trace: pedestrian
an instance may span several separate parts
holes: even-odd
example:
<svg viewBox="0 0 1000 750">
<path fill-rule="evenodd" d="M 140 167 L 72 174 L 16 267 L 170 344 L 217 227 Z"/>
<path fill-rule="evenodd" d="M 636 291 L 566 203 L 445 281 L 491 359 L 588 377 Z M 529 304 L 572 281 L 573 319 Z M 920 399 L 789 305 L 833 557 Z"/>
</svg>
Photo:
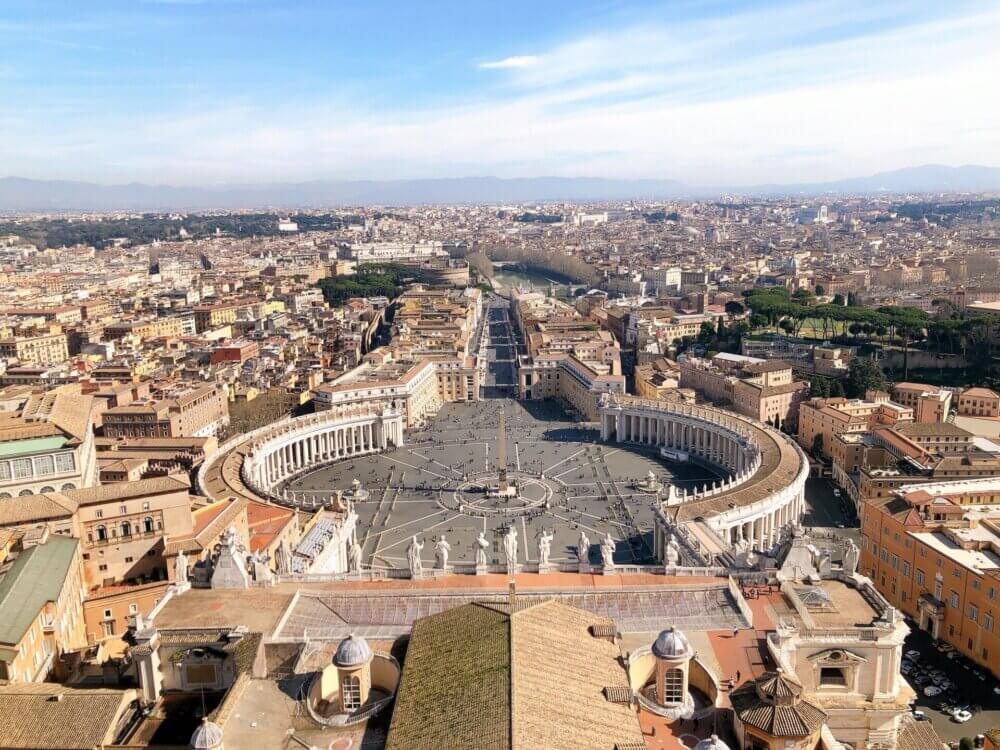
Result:
<svg viewBox="0 0 1000 750">
<path fill-rule="evenodd" d="M 738 629 L 739 628 L 735 627 L 733 629 L 733 638 L 736 638 L 738 634 Z"/>
<path fill-rule="evenodd" d="M 736 682 L 739 683 L 741 675 L 741 671 L 737 670 L 736 675 Z"/>
</svg>

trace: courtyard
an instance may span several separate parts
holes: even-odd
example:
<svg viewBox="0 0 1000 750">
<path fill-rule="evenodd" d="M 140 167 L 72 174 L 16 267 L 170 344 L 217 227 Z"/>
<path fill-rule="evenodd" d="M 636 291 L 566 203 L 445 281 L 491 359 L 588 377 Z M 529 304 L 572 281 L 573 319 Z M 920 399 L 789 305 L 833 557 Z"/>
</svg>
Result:
<svg viewBox="0 0 1000 750">
<path fill-rule="evenodd" d="M 407 444 L 389 451 L 326 465 L 290 481 L 288 490 L 327 498 L 335 489 L 347 490 L 356 478 L 369 494 L 355 504 L 364 564 L 375 570 L 407 567 L 407 550 L 414 535 L 423 546 L 420 555 L 425 569 L 434 567 L 436 548 L 443 539 L 449 547 L 448 562 L 475 560 L 474 544 L 481 531 L 490 544 L 487 556 L 492 565 L 505 562 L 503 538 L 511 527 L 516 531 L 518 563 L 538 562 L 538 538 L 544 532 L 552 535 L 550 563 L 575 562 L 581 530 L 589 537 L 589 562 L 600 564 L 600 542 L 608 535 L 615 543 L 614 560 L 619 566 L 652 563 L 651 534 L 656 495 L 635 485 L 651 471 L 661 483 L 691 490 L 720 478 L 708 468 L 692 463 L 667 463 L 654 454 L 601 443 L 596 429 L 573 420 L 556 401 L 520 402 L 507 398 L 446 404 L 426 428 L 406 434 Z M 485 489 L 497 481 L 498 424 L 501 408 L 505 415 L 508 477 L 520 487 L 517 498 L 489 498 Z"/>
</svg>

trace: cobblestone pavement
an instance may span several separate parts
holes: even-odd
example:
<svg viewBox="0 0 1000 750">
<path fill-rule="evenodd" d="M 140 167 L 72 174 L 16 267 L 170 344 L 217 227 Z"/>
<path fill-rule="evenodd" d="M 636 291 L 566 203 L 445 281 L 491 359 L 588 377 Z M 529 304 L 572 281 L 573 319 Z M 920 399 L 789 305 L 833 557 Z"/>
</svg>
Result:
<svg viewBox="0 0 1000 750">
<path fill-rule="evenodd" d="M 622 565 L 650 562 L 654 495 L 638 490 L 633 483 L 652 470 L 663 483 L 672 482 L 682 488 L 694 488 L 719 478 L 706 469 L 692 464 L 665 463 L 652 453 L 641 453 L 612 444 L 599 444 L 597 430 L 573 421 L 555 401 L 518 402 L 511 399 L 494 399 L 471 403 L 448 403 L 426 429 L 407 434 L 407 444 L 386 453 L 351 459 L 323 467 L 292 482 L 289 488 L 297 492 L 316 492 L 327 497 L 335 489 L 347 489 L 356 477 L 371 492 L 367 501 L 355 505 L 360 518 L 358 530 L 366 564 L 376 568 L 405 568 L 408 542 L 414 534 L 423 541 L 422 560 L 426 569 L 434 566 L 436 542 L 443 536 L 451 547 L 448 563 L 474 560 L 473 542 L 481 529 L 493 546 L 489 553 L 492 563 L 503 563 L 502 537 L 511 523 L 518 531 L 518 562 L 537 562 L 538 537 L 543 529 L 552 532 L 551 562 L 576 560 L 576 546 L 581 528 L 590 537 L 590 561 L 599 563 L 599 542 L 607 533 L 616 541 L 615 562 Z M 506 413 L 508 470 L 524 489 L 519 500 L 488 500 L 477 485 L 496 481 L 497 423 L 500 408 Z"/>
</svg>

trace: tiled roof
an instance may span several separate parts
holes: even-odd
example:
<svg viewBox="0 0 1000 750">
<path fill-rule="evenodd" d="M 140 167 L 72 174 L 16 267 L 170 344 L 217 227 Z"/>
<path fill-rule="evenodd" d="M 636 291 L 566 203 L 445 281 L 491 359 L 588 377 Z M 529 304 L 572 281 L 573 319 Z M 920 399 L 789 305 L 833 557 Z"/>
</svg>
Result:
<svg viewBox="0 0 1000 750">
<path fill-rule="evenodd" d="M 190 481 L 185 473 L 137 480 L 130 482 L 120 482 L 80 489 L 66 491 L 67 496 L 82 506 L 114 501 L 136 498 L 185 490 L 190 487 Z"/>
<path fill-rule="evenodd" d="M 18 644 L 31 624 L 47 603 L 56 601 L 71 570 L 79 540 L 52 534 L 45 543 L 32 547 L 20 553 L 7 573 L 0 582 L 0 643 Z"/>
<path fill-rule="evenodd" d="M 897 750 L 942 750 L 945 744 L 937 733 L 930 721 L 918 721 L 909 716 L 903 715 L 897 739 Z"/>
<path fill-rule="evenodd" d="M 550 750 L 583 750 L 643 746 L 641 731 L 630 705 L 608 699 L 622 692 L 631 693 L 616 644 L 591 635 L 591 627 L 608 623 L 588 612 L 551 600 L 535 604 L 520 602 L 512 618 L 505 602 L 467 604 L 417 621 L 414 626 L 386 748 L 476 747 L 485 750 L 515 748 L 546 748 Z"/>
<path fill-rule="evenodd" d="M 801 686 L 779 672 L 766 672 L 754 680 L 748 681 L 732 692 L 729 697 L 734 711 L 739 720 L 773 737 L 805 737 L 820 729 L 828 716 L 821 709 L 801 697 Z"/>
<path fill-rule="evenodd" d="M 51 683 L 0 685 L 0 725 L 3 729 L 0 743 L 4 748 L 60 750 L 90 750 L 113 742 L 120 717 L 135 696 L 135 690 L 89 689 L 75 689 Z M 53 696 L 62 696 L 54 701 Z"/>
</svg>

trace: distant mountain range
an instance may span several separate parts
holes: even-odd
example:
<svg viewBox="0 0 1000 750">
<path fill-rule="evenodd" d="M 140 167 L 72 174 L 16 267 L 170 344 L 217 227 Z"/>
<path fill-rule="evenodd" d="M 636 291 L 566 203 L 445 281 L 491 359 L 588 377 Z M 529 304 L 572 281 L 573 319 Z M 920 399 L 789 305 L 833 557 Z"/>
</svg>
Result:
<svg viewBox="0 0 1000 750">
<path fill-rule="evenodd" d="M 226 186 L 217 188 L 187 187 L 133 183 L 107 186 L 84 182 L 36 180 L 14 177 L 0 178 L 0 211 L 155 211 L 264 208 L 283 209 L 373 205 L 399 205 L 565 201 L 573 202 L 636 199 L 709 198 L 727 194 L 773 196 L 880 193 L 1000 192 L 1000 167 L 925 165 L 832 182 L 777 185 L 735 186 L 692 186 L 674 180 L 541 177 L 508 179 L 480 177 L 378 181 L 317 180 L 308 182 Z"/>
</svg>

